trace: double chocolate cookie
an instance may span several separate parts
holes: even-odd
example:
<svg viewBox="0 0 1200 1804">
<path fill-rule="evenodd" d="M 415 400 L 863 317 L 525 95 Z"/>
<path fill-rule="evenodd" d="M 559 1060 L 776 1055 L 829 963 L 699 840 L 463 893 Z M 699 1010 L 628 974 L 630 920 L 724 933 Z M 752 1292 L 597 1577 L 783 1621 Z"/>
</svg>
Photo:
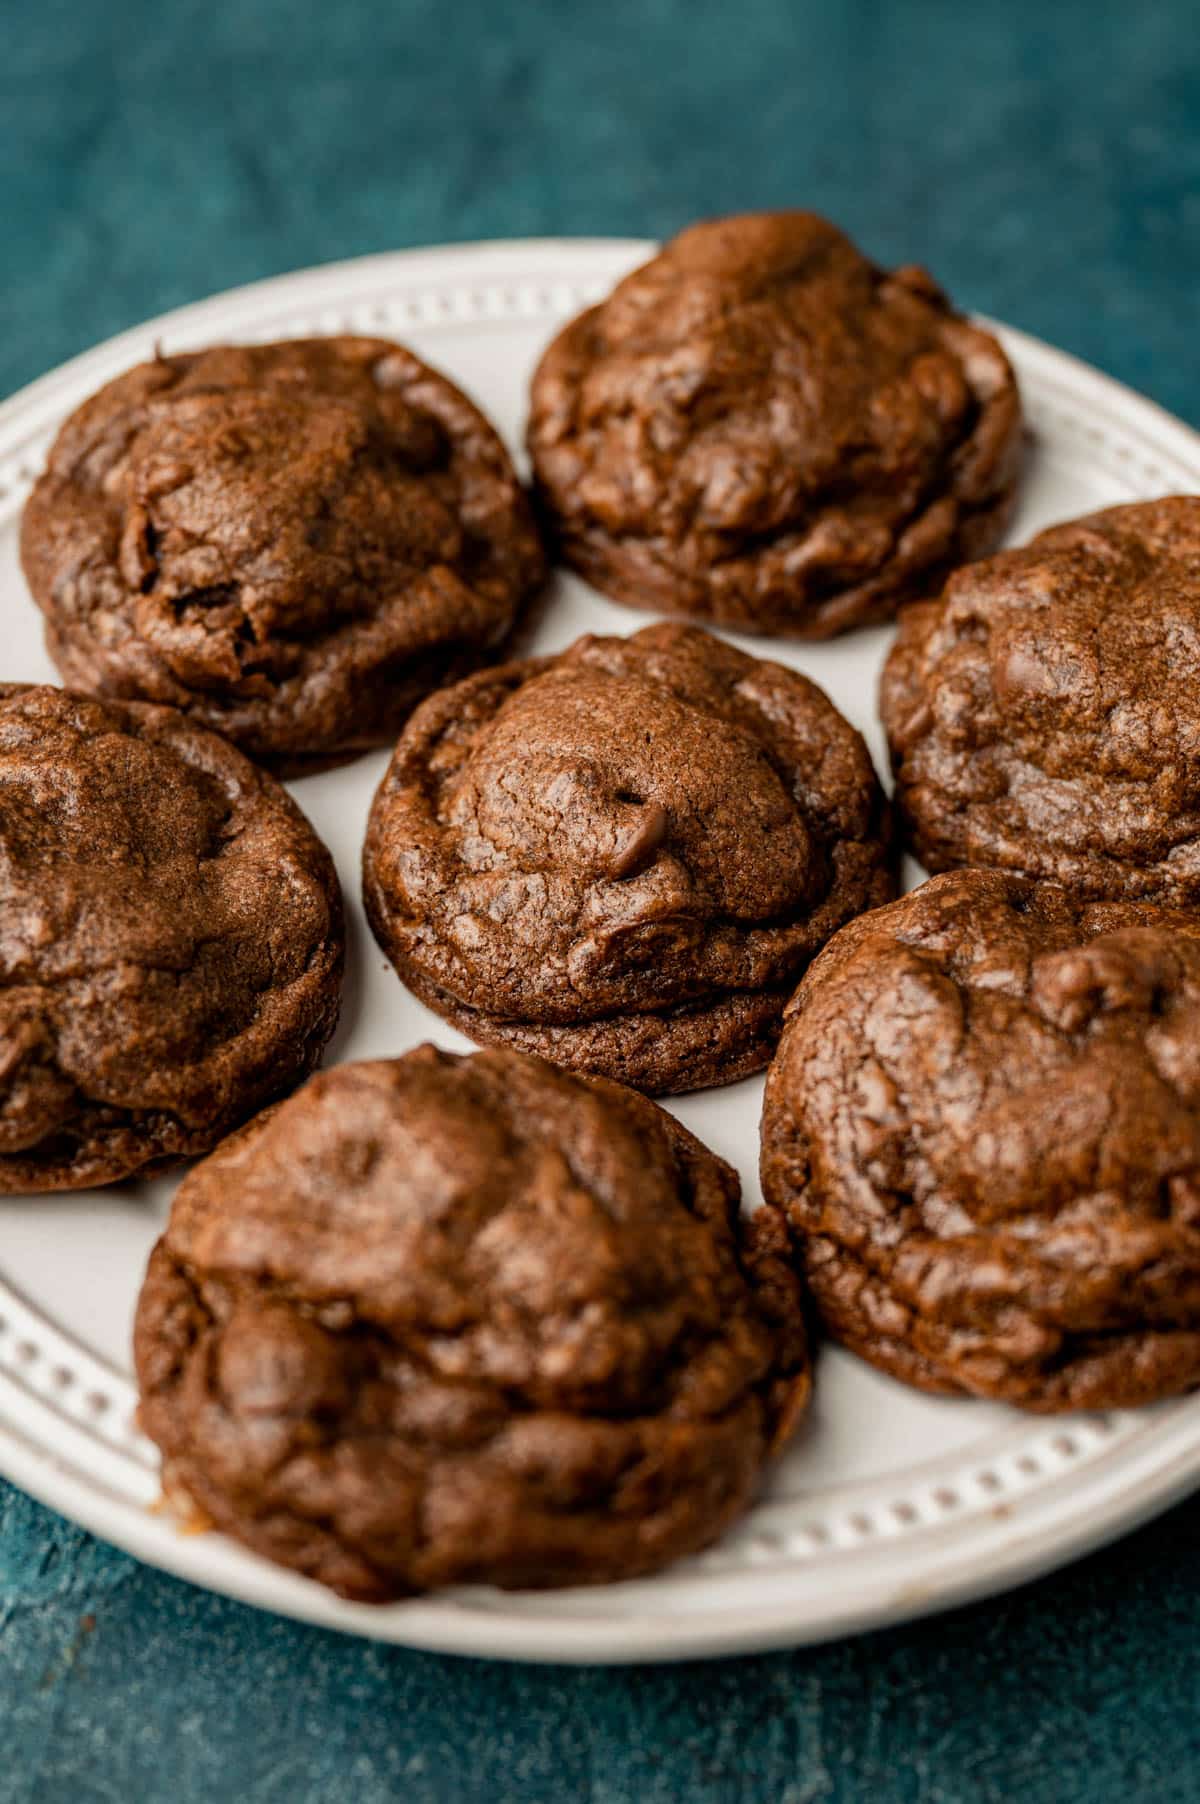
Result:
<svg viewBox="0 0 1200 1804">
<path fill-rule="evenodd" d="M 658 624 L 627 639 L 584 637 L 561 655 L 497 667 L 431 697 L 410 720 L 372 808 L 364 856 L 365 903 L 374 931 L 407 985 L 432 1008 L 477 1040 L 503 1042 L 658 1093 L 730 1082 L 767 1064 L 785 1003 L 808 960 L 841 924 L 894 893 L 887 810 L 864 743 L 817 687 L 790 669 L 750 657 L 697 628 Z"/>
<path fill-rule="evenodd" d="M 46 616 L 48 649 L 69 685 L 89 693 L 170 703 L 276 769 L 295 772 L 333 762 L 392 739 L 415 702 L 439 684 L 472 669 L 505 640 L 522 602 L 544 578 L 543 552 L 528 506 L 507 454 L 490 425 L 458 389 L 399 345 L 368 338 L 343 337 L 161 356 L 109 383 L 66 421 L 24 513 L 21 554 L 32 593 Z"/>
<path fill-rule="evenodd" d="M 937 572 L 992 549 L 1006 521 L 1017 477 L 1021 416 L 1014 374 L 997 340 L 956 313 L 927 274 L 911 267 L 887 274 L 865 259 L 839 230 L 811 213 L 779 211 L 694 225 L 564 329 L 545 354 L 533 380 L 529 443 L 544 508 L 566 560 L 616 600 L 765 633 L 820 637 L 886 616 Z"/>
<path fill-rule="evenodd" d="M 92 701 L 53 688 L 3 685 L 0 702 L 0 1192 L 64 1190 L 110 1182 L 211 1148 L 225 1133 L 309 1074 L 337 1022 L 343 957 L 342 901 L 331 858 L 285 790 L 227 743 L 168 708 Z"/>
<path fill-rule="evenodd" d="M 912 846 L 932 871 L 967 864 L 998 866 L 1060 881 L 1087 897 L 1154 898 L 1186 908 L 1200 904 L 1200 497 L 1177 497 L 1116 508 L 1043 532 L 1025 549 L 1005 552 L 955 574 L 940 598 L 907 608 L 884 674 L 881 700 L 896 776 L 896 796 Z"/>
<path fill-rule="evenodd" d="M 812 967 L 796 997 L 767 1083 L 761 1166 L 767 1198 L 788 1215 L 814 1300 L 830 1333 L 879 1367 L 923 1389 L 989 1396 L 1041 1411 L 1135 1406 L 1200 1384 L 1200 918 L 1144 903 L 1084 902 L 1062 888 L 992 871 L 967 870 L 945 875 L 842 930 Z"/>
<path fill-rule="evenodd" d="M 508 1051 L 456 1058 L 425 1046 L 397 1060 L 344 1065 L 324 1073 L 227 1142 L 185 1179 L 150 1266 L 138 1309 L 135 1348 L 143 1427 L 163 1450 L 166 1493 L 258 1551 L 353 1597 L 374 1601 L 459 1581 L 541 1586 L 632 1578 L 706 1545 L 740 1513 L 803 1410 L 811 1383 L 796 1281 L 782 1255 L 787 1233 L 771 1210 L 741 1218 L 736 1175 L 651 1102 L 605 1080 L 581 1079 Z"/>
</svg>

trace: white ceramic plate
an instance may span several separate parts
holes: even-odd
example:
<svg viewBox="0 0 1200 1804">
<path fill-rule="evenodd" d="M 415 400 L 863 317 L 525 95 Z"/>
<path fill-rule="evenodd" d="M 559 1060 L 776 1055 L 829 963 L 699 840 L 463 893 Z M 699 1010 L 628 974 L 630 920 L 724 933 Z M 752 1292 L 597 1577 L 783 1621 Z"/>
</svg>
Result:
<svg viewBox="0 0 1200 1804">
<path fill-rule="evenodd" d="M 0 1199 L 0 1473 L 137 1557 L 210 1588 L 296 1617 L 411 1646 L 520 1659 L 612 1662 L 711 1655 L 806 1642 L 901 1619 L 1020 1582 L 1116 1535 L 1200 1484 L 1200 1396 L 1148 1411 L 1038 1421 L 993 1404 L 922 1398 L 835 1348 L 821 1352 L 814 1418 L 748 1519 L 712 1551 L 650 1581 L 557 1593 L 515 1594 L 474 1587 L 381 1609 L 352 1605 L 211 1535 L 183 1536 L 151 1508 L 159 1494 L 155 1450 L 135 1431 L 128 1333 L 146 1257 L 166 1215 L 173 1184 L 161 1181 L 57 1198 Z M 542 345 L 561 320 L 602 294 L 652 247 L 637 242 L 567 241 L 502 244 L 390 255 L 288 276 L 189 307 L 115 339 L 33 385 L 0 409 L 0 593 L 6 626 L 0 678 L 56 680 L 16 560 L 18 513 L 55 428 L 90 391 L 162 343 L 169 352 L 210 342 L 358 331 L 404 339 L 473 393 L 516 449 L 521 443 L 528 378 Z M 1054 521 L 1112 503 L 1200 487 L 1200 437 L 1150 404 L 1071 359 L 1015 332 L 1001 331 L 1019 372 L 1034 440 L 1013 542 Z M 457 1049 L 468 1044 L 408 996 L 372 942 L 359 907 L 358 859 L 368 804 L 387 759 L 382 753 L 292 787 L 337 859 L 348 902 L 351 950 L 344 1014 L 329 1060 L 398 1053 L 427 1037 Z M 884 768 L 874 692 L 889 632 L 878 628 L 814 648 L 744 643 L 810 673 L 863 731 Z M 740 1168 L 747 1196 L 755 1198 L 761 1079 L 670 1104 L 700 1137 Z M 585 631 L 628 633 L 642 622 L 563 575 L 535 648 L 553 652 Z"/>
</svg>

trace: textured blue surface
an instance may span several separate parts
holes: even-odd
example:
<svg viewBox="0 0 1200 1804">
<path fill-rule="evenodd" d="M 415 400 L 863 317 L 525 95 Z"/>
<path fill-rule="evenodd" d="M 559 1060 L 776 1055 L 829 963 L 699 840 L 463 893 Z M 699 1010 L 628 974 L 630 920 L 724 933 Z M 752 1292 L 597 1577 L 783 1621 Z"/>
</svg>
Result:
<svg viewBox="0 0 1200 1804">
<path fill-rule="evenodd" d="M 958 298 L 1076 351 L 1200 423 L 1200 12 L 1194 0 L 1135 6 L 1076 1 L 785 4 L 787 0 L 607 0 L 602 4 L 347 0 L 308 13 L 281 0 L 2 0 L 0 76 L 0 393 L 135 320 L 240 281 L 358 252 L 451 239 L 553 233 L 664 234 L 699 213 L 795 202 L 827 210 L 882 260 L 925 260 Z M 1200 1793 L 1200 1506 L 1190 1504 L 1116 1548 L 1025 1592 L 933 1622 L 823 1650 L 676 1670 L 581 1672 L 507 1668 L 383 1650 L 265 1617 L 145 1571 L 0 1485 L 0 1801 L 192 1801 L 591 1800 L 593 1804 L 1042 1801 L 1195 1799 Z"/>
</svg>

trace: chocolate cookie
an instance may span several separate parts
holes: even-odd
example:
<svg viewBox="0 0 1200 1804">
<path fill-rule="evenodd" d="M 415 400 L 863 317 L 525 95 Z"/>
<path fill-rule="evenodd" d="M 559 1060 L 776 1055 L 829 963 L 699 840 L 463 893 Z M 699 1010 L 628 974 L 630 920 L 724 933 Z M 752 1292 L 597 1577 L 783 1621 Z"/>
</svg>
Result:
<svg viewBox="0 0 1200 1804">
<path fill-rule="evenodd" d="M 111 1182 L 211 1148 L 225 1133 L 308 1074 L 337 1023 L 343 957 L 342 902 L 331 858 L 285 790 L 224 741 L 169 708 L 98 702 L 52 688 L 0 685 L 0 1192 L 65 1190 Z"/>
<path fill-rule="evenodd" d="M 432 1008 L 478 1041 L 498 1041 L 659 1093 L 733 1081 L 767 1064 L 785 1003 L 808 960 L 842 922 L 894 893 L 886 806 L 862 739 L 811 681 L 779 665 L 754 659 L 696 628 L 657 624 L 627 639 L 584 637 L 561 655 L 502 666 L 435 695 L 412 717 L 373 804 L 364 855 L 364 896 L 371 925 L 404 981 Z"/>
<path fill-rule="evenodd" d="M 353 1597 L 374 1601 L 461 1581 L 540 1587 L 635 1577 L 708 1544 L 748 1505 L 766 1462 L 802 1414 L 811 1384 L 796 1282 L 783 1256 L 787 1232 L 771 1210 L 740 1218 L 737 1175 L 655 1105 L 609 1081 L 579 1078 L 509 1051 L 455 1058 L 426 1045 L 400 1059 L 338 1066 L 229 1140 L 185 1179 L 150 1265 L 138 1310 L 134 1343 L 144 1429 L 164 1452 L 164 1490 L 252 1548 Z"/>
<path fill-rule="evenodd" d="M 1085 902 L 1059 887 L 992 871 L 966 870 L 933 879 L 902 900 L 854 922 L 831 942 L 799 988 L 767 1083 L 761 1168 L 767 1198 L 788 1215 L 817 1307 L 831 1333 L 877 1366 L 923 1389 L 999 1398 L 1038 1411 L 1135 1406 L 1200 1384 L 1200 919 L 1145 903 Z"/>
<path fill-rule="evenodd" d="M 531 514 L 505 450 L 488 422 L 452 384 L 395 343 L 349 336 L 161 357 L 112 381 L 66 421 L 24 512 L 21 555 L 31 590 L 47 618 L 47 648 L 70 685 L 89 693 L 173 704 L 277 770 L 295 772 L 335 762 L 392 739 L 415 702 L 438 684 L 473 669 L 505 639 L 521 603 L 544 576 L 543 554 Z"/>
<path fill-rule="evenodd" d="M 1156 898 L 1175 907 L 1200 905 L 1200 498 L 1177 497 L 1113 509 L 1042 532 L 1026 549 L 1006 552 L 955 574 L 940 598 L 906 610 L 883 677 L 881 703 L 896 775 L 896 794 L 914 850 L 932 871 L 969 863 L 998 866 L 1060 881 L 1088 897 Z"/>
<path fill-rule="evenodd" d="M 780 211 L 694 225 L 564 329 L 546 352 L 533 380 L 529 441 L 542 500 L 567 562 L 619 602 L 709 619 L 746 631 L 818 638 L 889 615 L 936 571 L 990 550 L 1006 522 L 1017 476 L 1021 420 L 1016 380 L 998 341 L 954 312 L 928 274 L 910 267 L 888 274 L 867 261 L 837 228 L 809 213 Z"/>
</svg>

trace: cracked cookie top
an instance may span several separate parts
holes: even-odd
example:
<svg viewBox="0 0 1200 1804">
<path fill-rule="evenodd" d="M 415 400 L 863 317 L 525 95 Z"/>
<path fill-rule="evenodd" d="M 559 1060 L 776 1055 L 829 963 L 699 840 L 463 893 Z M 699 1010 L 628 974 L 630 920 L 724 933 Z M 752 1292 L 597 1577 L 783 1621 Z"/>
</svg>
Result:
<svg viewBox="0 0 1200 1804">
<path fill-rule="evenodd" d="M 364 857 L 366 902 L 375 931 L 407 983 L 469 1033 L 510 1039 L 562 1062 L 603 1071 L 645 1088 L 668 1089 L 722 1081 L 765 1064 L 783 1003 L 808 959 L 844 920 L 893 894 L 886 809 L 864 742 L 814 684 L 790 669 L 750 657 L 697 628 L 659 624 L 626 639 L 583 637 L 561 655 L 502 666 L 430 698 L 406 728 L 372 809 Z"/>
<path fill-rule="evenodd" d="M 989 870 L 948 873 L 842 930 L 811 969 L 795 997 L 768 1083 L 763 1122 L 762 1180 L 768 1197 L 788 1215 L 817 1305 L 830 1331 L 874 1363 L 924 1388 L 989 1395 L 1039 1410 L 1126 1406 L 1179 1392 L 1200 1382 L 1200 920 L 1148 904 L 1082 901 L 1061 888 Z"/>
<path fill-rule="evenodd" d="M 940 598 L 906 609 L 882 682 L 881 706 L 895 767 L 897 803 L 917 855 L 933 871 L 965 864 L 993 865 L 1059 881 L 1091 897 L 1149 898 L 1188 908 L 1200 903 L 1200 498 L 1181 496 L 1115 508 L 1044 531 L 1028 545 L 957 572 Z"/>
<path fill-rule="evenodd" d="M 615 599 L 766 633 L 819 637 L 886 615 L 932 573 L 990 549 L 1003 527 L 1017 476 L 1021 415 L 1014 374 L 997 340 L 959 315 L 921 269 L 882 272 L 833 226 L 809 212 L 777 212 L 720 219 L 691 227 L 559 333 L 534 375 L 528 439 L 541 495 L 565 558 Z"/>
<path fill-rule="evenodd" d="M 459 1581 L 544 1585 L 622 1578 L 651 1570 L 710 1541 L 749 1501 L 769 1453 L 786 1437 L 808 1399 L 809 1369 L 796 1282 L 780 1253 L 787 1237 L 772 1210 L 741 1218 L 736 1175 L 653 1103 L 605 1080 L 580 1078 L 507 1050 L 454 1058 L 427 1045 L 399 1059 L 336 1066 L 232 1138 L 184 1180 L 140 1297 L 135 1344 L 143 1426 L 164 1452 L 164 1484 L 249 1545 L 348 1594 L 372 1600 Z"/>
<path fill-rule="evenodd" d="M 47 618 L 47 646 L 67 681 L 79 690 L 175 704 L 273 767 L 296 770 L 321 765 L 391 739 L 414 702 L 447 676 L 464 674 L 505 638 L 523 601 L 545 574 L 539 539 L 512 464 L 492 427 L 459 390 L 405 349 L 388 341 L 342 337 L 160 356 L 109 383 L 65 422 L 24 514 L 21 553 L 32 592 Z"/>
<path fill-rule="evenodd" d="M 53 688 L 5 685 L 0 694 L 0 1191 L 57 1190 L 108 1182 L 167 1160 L 206 1151 L 226 1132 L 309 1073 L 337 1021 L 343 952 L 341 898 L 331 858 L 285 790 L 225 742 L 169 708 L 94 701 Z"/>
</svg>

